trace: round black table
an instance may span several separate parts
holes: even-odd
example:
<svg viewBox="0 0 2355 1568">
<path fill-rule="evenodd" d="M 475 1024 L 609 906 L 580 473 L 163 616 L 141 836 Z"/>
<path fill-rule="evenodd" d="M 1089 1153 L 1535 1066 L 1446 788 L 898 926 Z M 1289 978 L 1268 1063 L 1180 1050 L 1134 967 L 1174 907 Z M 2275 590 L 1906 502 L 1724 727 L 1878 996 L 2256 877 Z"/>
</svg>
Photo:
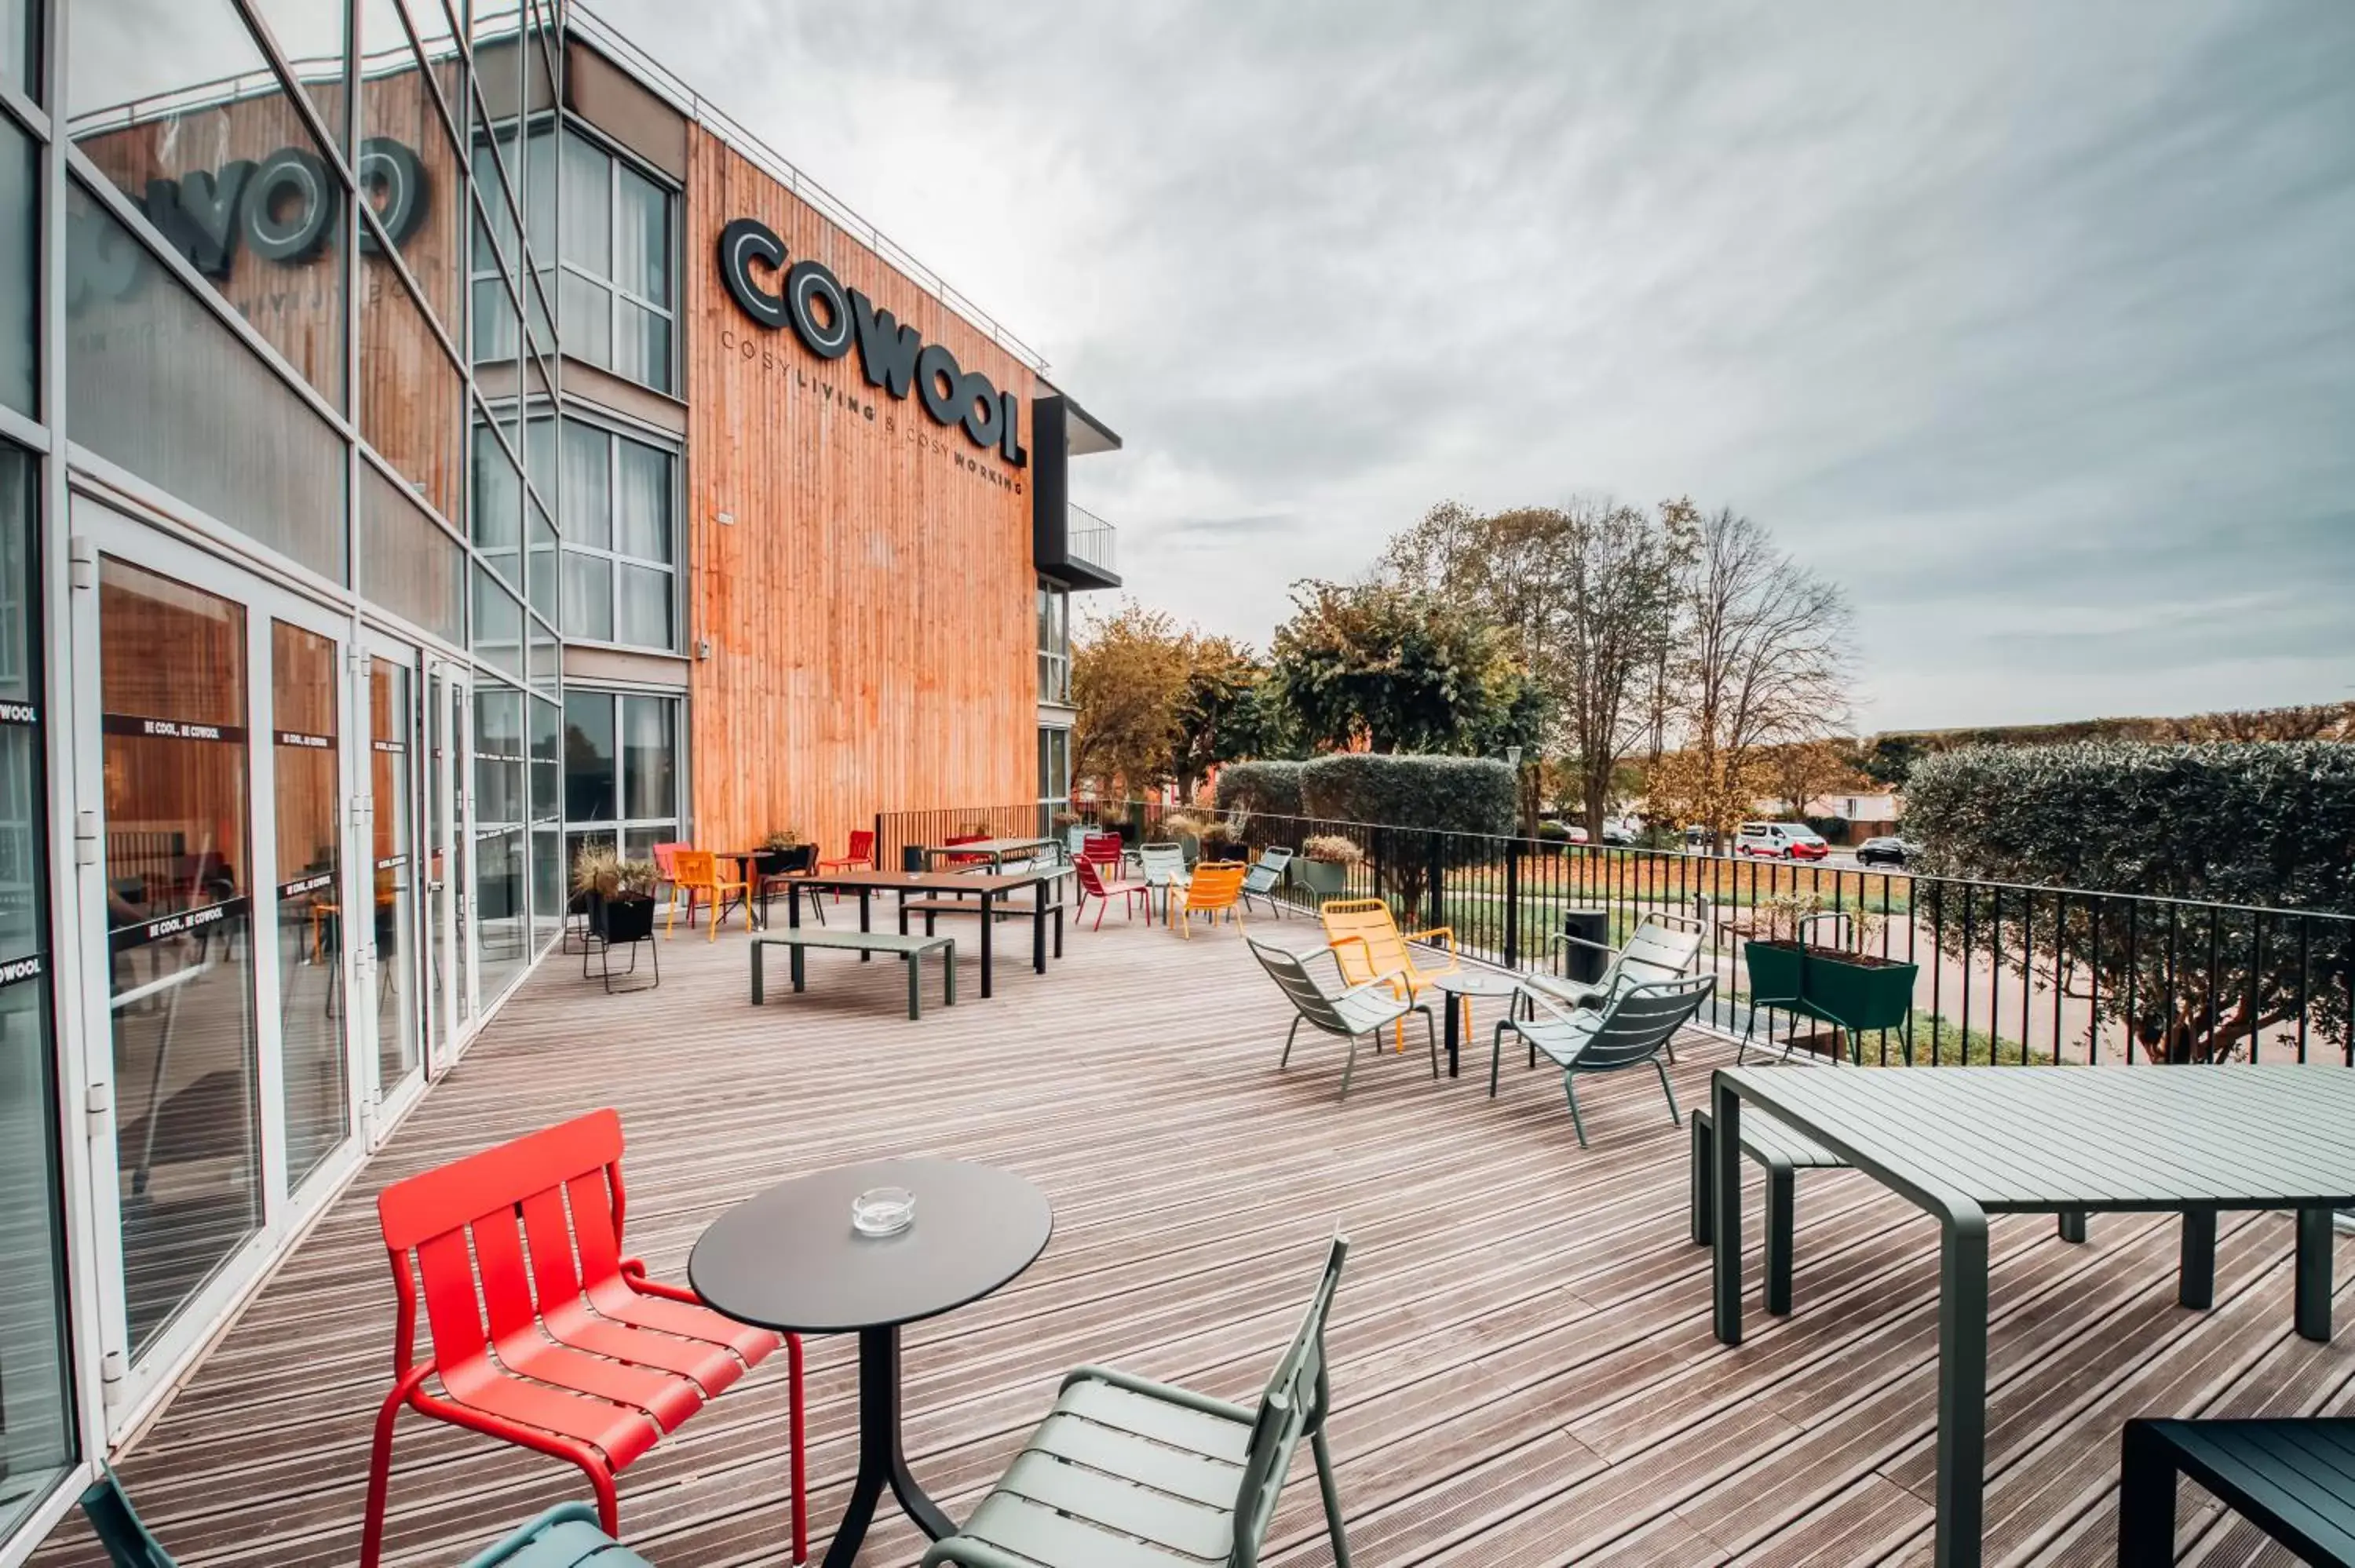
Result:
<svg viewBox="0 0 2355 1568">
<path fill-rule="evenodd" d="M 954 1524 L 915 1482 L 907 1467 L 901 1442 L 900 1327 L 980 1299 L 1022 1273 L 1042 1254 L 1052 1232 L 1052 1211 L 1044 1194 L 1021 1176 L 964 1161 L 929 1159 L 884 1161 L 839 1168 L 782 1183 L 734 1206 L 707 1229 L 689 1255 L 688 1275 L 693 1287 L 712 1308 L 735 1319 L 782 1332 L 859 1334 L 859 1462 L 853 1495 L 825 1560 L 826 1568 L 851 1568 L 885 1485 L 926 1534 L 935 1541 L 954 1532 Z M 903 1187 L 915 1195 L 915 1219 L 907 1230 L 885 1238 L 862 1235 L 852 1227 L 851 1201 L 864 1190 Z"/>
</svg>

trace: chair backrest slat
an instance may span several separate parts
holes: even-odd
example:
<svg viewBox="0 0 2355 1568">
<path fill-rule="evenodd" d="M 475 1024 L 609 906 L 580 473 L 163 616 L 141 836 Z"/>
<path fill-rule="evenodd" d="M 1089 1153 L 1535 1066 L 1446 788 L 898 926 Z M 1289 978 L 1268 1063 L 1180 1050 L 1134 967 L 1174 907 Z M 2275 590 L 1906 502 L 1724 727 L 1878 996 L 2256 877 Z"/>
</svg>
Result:
<svg viewBox="0 0 2355 1568">
<path fill-rule="evenodd" d="M 1372 1001 L 1369 999 L 1343 1000 L 1339 993 L 1325 988 L 1299 954 L 1248 938 L 1245 942 L 1266 972 L 1273 979 L 1304 1019 L 1324 1032 L 1348 1038 L 1372 1031 L 1397 1015 L 1400 1005 L 1393 1001 Z"/>
<path fill-rule="evenodd" d="M 1581 1063 L 1599 1068 L 1627 1065 L 1654 1055 L 1698 1012 L 1714 990 L 1715 976 L 1700 975 L 1630 986 L 1614 997 L 1578 1056 Z"/>
<path fill-rule="evenodd" d="M 715 853 L 681 846 L 673 854 L 673 880 L 680 885 L 709 887 L 717 879 Z"/>
<path fill-rule="evenodd" d="M 1293 1339 L 1266 1385 L 1256 1415 L 1239 1488 L 1234 1545 L 1230 1559 L 1231 1568 L 1256 1568 L 1260 1547 L 1270 1529 L 1294 1451 L 1301 1436 L 1323 1422 L 1330 1398 L 1322 1338 L 1348 1248 L 1347 1237 L 1336 1234 L 1330 1244 L 1323 1274 Z"/>
<path fill-rule="evenodd" d="M 1198 864 L 1186 889 L 1184 902 L 1188 910 L 1209 911 L 1228 907 L 1236 903 L 1241 892 L 1246 869 L 1241 863 L 1211 862 Z"/>
<path fill-rule="evenodd" d="M 849 835 L 848 858 L 854 860 L 871 860 L 874 853 L 875 843 L 875 832 L 871 830 L 852 830 Z"/>
<path fill-rule="evenodd" d="M 1388 905 L 1379 898 L 1327 900 L 1320 910 L 1327 935 L 1338 956 L 1344 976 L 1354 984 L 1402 973 L 1412 968 L 1409 951 Z"/>
<path fill-rule="evenodd" d="M 677 852 L 685 846 L 676 842 L 653 844 L 650 852 L 656 868 L 657 875 L 664 880 L 675 880 L 675 859 Z"/>
<path fill-rule="evenodd" d="M 1140 845 L 1138 852 L 1143 874 L 1149 885 L 1163 886 L 1185 875 L 1185 863 L 1182 847 L 1174 842 L 1147 842 Z"/>
</svg>

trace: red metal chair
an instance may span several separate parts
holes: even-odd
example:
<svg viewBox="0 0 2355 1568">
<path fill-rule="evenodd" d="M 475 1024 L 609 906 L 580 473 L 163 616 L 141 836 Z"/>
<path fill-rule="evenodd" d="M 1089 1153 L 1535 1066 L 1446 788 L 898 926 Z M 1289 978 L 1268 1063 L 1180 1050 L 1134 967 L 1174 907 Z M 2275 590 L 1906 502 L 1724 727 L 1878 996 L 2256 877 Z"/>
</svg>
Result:
<svg viewBox="0 0 2355 1568">
<path fill-rule="evenodd" d="M 1080 891 L 1074 921 L 1083 914 L 1085 904 L 1092 896 L 1099 901 L 1100 906 L 1093 928 L 1098 930 L 1112 896 L 1123 896 L 1124 916 L 1133 920 L 1135 899 L 1144 897 L 1149 921 L 1152 914 L 1151 890 L 1147 884 L 1117 879 L 1117 861 L 1103 862 L 1084 854 L 1075 864 Z"/>
<path fill-rule="evenodd" d="M 1121 863 L 1124 853 L 1124 841 L 1118 833 L 1091 833 L 1085 837 L 1081 858 L 1115 865 Z"/>
<path fill-rule="evenodd" d="M 649 1279 L 640 1260 L 623 1255 L 622 1129 L 616 1112 L 605 1108 L 387 1187 L 378 1202 L 399 1299 L 393 1386 L 377 1418 L 368 1484 L 360 1568 L 377 1568 L 381 1552 L 394 1423 L 401 1408 L 568 1460 L 589 1476 L 605 1532 L 619 1534 L 615 1477 L 669 1431 L 777 1349 L 781 1336 L 737 1322 L 703 1305 L 691 1291 Z M 802 1344 L 788 1334 L 793 1560 L 806 1559 Z M 432 1339 L 432 1355 L 418 1359 L 414 1344 L 421 1289 Z"/>
<path fill-rule="evenodd" d="M 848 852 L 845 856 L 823 859 L 818 863 L 820 871 L 860 869 L 875 870 L 875 833 L 869 830 L 854 830 L 849 835 Z"/>
</svg>

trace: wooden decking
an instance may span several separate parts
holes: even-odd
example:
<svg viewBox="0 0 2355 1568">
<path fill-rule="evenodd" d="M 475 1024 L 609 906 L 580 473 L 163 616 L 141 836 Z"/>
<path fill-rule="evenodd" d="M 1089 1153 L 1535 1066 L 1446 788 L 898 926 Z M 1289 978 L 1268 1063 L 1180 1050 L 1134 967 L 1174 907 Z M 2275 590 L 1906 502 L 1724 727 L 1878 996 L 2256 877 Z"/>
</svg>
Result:
<svg viewBox="0 0 2355 1568">
<path fill-rule="evenodd" d="M 909 1331 L 911 1461 L 953 1514 L 972 1506 L 1075 1362 L 1102 1360 L 1247 1400 L 1292 1328 L 1335 1224 L 1354 1238 L 1332 1328 L 1333 1438 L 1359 1564 L 1927 1563 L 1936 1287 L 1934 1228 L 1860 1175 L 1812 1172 L 1801 1180 L 1796 1316 L 1753 1315 L 1738 1351 L 1711 1339 L 1707 1254 L 1687 1239 L 1686 1133 L 1671 1125 L 1650 1074 L 1590 1081 L 1581 1095 L 1594 1148 L 1577 1148 L 1555 1078 L 1508 1062 L 1501 1097 L 1487 1099 L 1485 1037 L 1458 1081 L 1432 1083 L 1420 1049 L 1365 1058 L 1344 1105 L 1335 1042 L 1305 1039 L 1287 1073 L 1275 1068 L 1288 1012 L 1234 937 L 1118 927 L 1117 915 L 1042 978 L 1010 961 L 983 1003 L 965 933 L 959 1005 L 909 1022 L 898 965 L 814 953 L 809 993 L 748 1006 L 741 938 L 668 943 L 660 991 L 609 1000 L 559 957 L 537 974 L 285 1266 L 121 1467 L 147 1518 L 186 1564 L 321 1568 L 355 1561 L 368 1425 L 389 1383 L 391 1294 L 369 1200 L 378 1185 L 597 1104 L 619 1107 L 630 1139 L 631 1243 L 673 1279 L 698 1231 L 729 1204 L 784 1176 L 855 1160 L 924 1152 L 1001 1163 L 1038 1181 L 1056 1205 L 1056 1237 L 1032 1271 L 992 1298 Z M 1996 1223 L 1988 1562 L 2088 1565 L 2111 1561 L 2116 1433 L 2128 1414 L 2310 1413 L 2355 1404 L 2354 1245 L 2341 1244 L 2338 1340 L 2318 1347 L 2291 1333 L 2289 1224 L 2275 1216 L 2225 1220 L 2211 1312 L 2174 1304 L 2175 1230 L 2160 1221 L 2096 1220 L 2090 1246 L 2061 1245 L 2044 1222 Z M 623 1533 L 664 1568 L 784 1561 L 783 1358 L 721 1398 L 623 1478 Z M 406 1417 L 397 1445 L 391 1562 L 445 1568 L 537 1507 L 586 1491 L 566 1467 Z M 814 1536 L 822 1549 L 854 1469 L 851 1345 L 810 1341 Z M 2185 1489 L 2187 1560 L 2217 1565 L 2283 1561 Z M 1305 1460 L 1276 1524 L 1272 1563 L 1299 1568 L 1330 1561 Z M 912 1564 L 922 1542 L 888 1504 L 861 1563 Z M 1689 1106 L 1729 1048 L 1689 1036 L 1675 1079 Z M 44 1568 L 99 1561 L 77 1520 L 33 1559 Z M 1027 956 L 1027 929 L 1009 926 L 1001 954 Z"/>
</svg>

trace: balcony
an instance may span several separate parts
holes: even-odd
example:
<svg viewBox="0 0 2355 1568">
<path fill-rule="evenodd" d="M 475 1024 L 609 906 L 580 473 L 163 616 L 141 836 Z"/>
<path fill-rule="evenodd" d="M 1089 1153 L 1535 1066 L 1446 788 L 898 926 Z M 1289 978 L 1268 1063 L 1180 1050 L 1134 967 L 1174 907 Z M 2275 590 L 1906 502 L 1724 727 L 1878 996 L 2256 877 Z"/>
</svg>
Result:
<svg viewBox="0 0 2355 1568">
<path fill-rule="evenodd" d="M 1067 508 L 1066 562 L 1086 568 L 1117 585 L 1118 580 L 1116 564 L 1116 531 L 1112 524 L 1075 503 Z"/>
<path fill-rule="evenodd" d="M 355 1560 L 371 1417 L 389 1382 L 392 1300 L 371 1202 L 381 1185 L 597 1105 L 618 1107 L 629 1139 L 631 1248 L 675 1282 L 695 1239 L 725 1207 L 787 1176 L 886 1154 L 952 1154 L 1018 1171 L 1050 1194 L 1057 1222 L 1047 1255 L 1006 1289 L 907 1333 L 907 1429 L 912 1470 L 961 1519 L 1011 1459 L 1071 1365 L 1104 1361 L 1249 1401 L 1292 1330 L 1332 1228 L 1354 1239 L 1330 1333 L 1333 1446 L 1354 1557 L 1362 1564 L 1926 1563 L 1939 1314 L 1936 1228 L 1860 1173 L 1808 1172 L 1799 1190 L 1796 1312 L 1756 1315 L 1737 1350 L 1711 1339 L 1710 1254 L 1687 1236 L 1687 1145 L 1648 1074 L 1614 1075 L 1581 1089 L 1592 1150 L 1577 1147 L 1556 1077 L 1507 1059 L 1499 1096 L 1486 1094 L 1487 1001 L 1460 1079 L 1433 1078 L 1420 1048 L 1360 1055 L 1346 1103 L 1337 1042 L 1309 1037 L 1277 1068 L 1291 1011 L 1230 930 L 1178 937 L 1114 910 L 1102 928 L 1067 932 L 1065 959 L 1036 976 L 1001 938 L 996 999 L 979 1001 L 975 956 L 961 938 L 958 1004 L 909 1022 L 897 967 L 813 953 L 808 992 L 747 1006 L 743 935 L 667 943 L 660 991 L 611 998 L 551 956 L 294 1254 L 119 1467 L 150 1524 L 190 1568 L 342 1568 Z M 1994 1222 L 1987 1563 L 2110 1562 L 2119 1423 L 2137 1413 L 2296 1413 L 2355 1389 L 2355 1333 L 2317 1345 L 2291 1333 L 2288 1219 L 2227 1213 L 2220 1224 L 2213 1308 L 2178 1306 L 2169 1216 L 2103 1215 L 2080 1246 L 2030 1217 Z M 623 1535 L 653 1563 L 680 1567 L 780 1562 L 784 1544 L 785 1366 L 775 1357 L 632 1467 L 621 1482 Z M 407 1418 L 396 1449 L 388 1564 L 447 1568 L 515 1520 L 584 1489 L 565 1466 Z M 811 1338 L 808 1381 L 813 1543 L 822 1552 L 854 1473 L 857 1409 L 853 1340 Z M 1305 1459 L 1285 1490 L 1264 1562 L 1293 1568 L 1330 1562 Z M 2205 1563 L 2258 1561 L 2249 1525 L 2191 1508 L 2183 1525 Z M 1692 1107 L 1733 1050 L 1721 1033 L 1679 1040 L 1674 1092 Z M 912 1564 L 922 1542 L 887 1506 L 860 1561 Z M 31 1560 L 39 1568 L 85 1568 L 101 1561 L 77 1518 Z M 1312 919 L 1252 916 L 1253 936 L 1315 946 Z M 2355 1277 L 2355 1238 L 2339 1240 L 2339 1280 Z"/>
</svg>

